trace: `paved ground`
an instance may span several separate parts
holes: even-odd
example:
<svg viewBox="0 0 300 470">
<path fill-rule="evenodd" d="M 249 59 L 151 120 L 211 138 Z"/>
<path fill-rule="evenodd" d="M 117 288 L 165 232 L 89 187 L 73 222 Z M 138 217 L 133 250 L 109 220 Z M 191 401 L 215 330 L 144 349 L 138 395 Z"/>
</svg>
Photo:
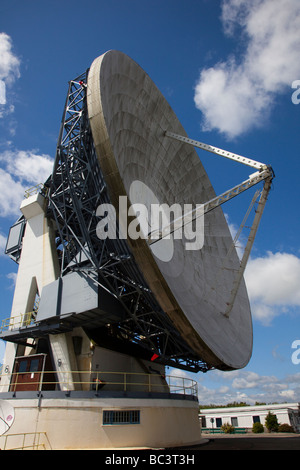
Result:
<svg viewBox="0 0 300 470">
<path fill-rule="evenodd" d="M 298 434 L 281 433 L 271 434 L 262 434 L 258 435 L 252 434 L 240 435 L 218 435 L 218 436 L 211 434 L 203 435 L 203 442 L 198 446 L 194 446 L 188 449 L 190 450 L 200 451 L 213 450 L 300 450 L 300 435 Z"/>
</svg>

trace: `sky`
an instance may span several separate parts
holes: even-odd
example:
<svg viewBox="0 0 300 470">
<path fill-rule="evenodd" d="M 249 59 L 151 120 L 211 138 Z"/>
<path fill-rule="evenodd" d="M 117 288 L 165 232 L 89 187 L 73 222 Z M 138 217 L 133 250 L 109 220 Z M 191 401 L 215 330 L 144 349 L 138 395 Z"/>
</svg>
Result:
<svg viewBox="0 0 300 470">
<path fill-rule="evenodd" d="M 170 371 L 176 375 L 188 375 L 198 382 L 200 404 L 226 404 L 237 400 L 252 404 L 256 402 L 300 402 L 300 221 L 299 217 L 300 137 L 300 0 L 136 0 L 50 0 L 46 2 L 37 0 L 1 0 L 0 5 L 0 311 L 0 320 L 10 317 L 17 265 L 4 254 L 7 235 L 10 227 L 20 215 L 19 208 L 25 189 L 44 181 L 51 173 L 61 119 L 69 81 L 85 71 L 96 57 L 111 49 L 121 50 L 132 58 L 147 72 L 171 105 L 190 138 L 272 165 L 276 175 L 245 274 L 253 318 L 253 355 L 245 369 L 230 372 L 212 371 L 205 373 L 191 374 L 181 371 Z M 218 195 L 247 178 L 252 169 L 197 149 L 197 152 Z M 222 206 L 233 233 L 239 227 L 253 196 L 247 192 Z M 0 363 L 4 350 L 4 342 L 0 340 Z M 239 242 L 243 248 L 245 238 Z"/>
</svg>

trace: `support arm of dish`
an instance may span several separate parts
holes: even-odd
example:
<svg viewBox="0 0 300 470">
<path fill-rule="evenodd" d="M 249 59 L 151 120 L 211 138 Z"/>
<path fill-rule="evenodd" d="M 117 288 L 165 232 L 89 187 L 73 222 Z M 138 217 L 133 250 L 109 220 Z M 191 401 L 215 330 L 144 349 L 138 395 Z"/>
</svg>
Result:
<svg viewBox="0 0 300 470">
<path fill-rule="evenodd" d="M 201 149 L 218 155 L 223 157 L 243 164 L 260 170 L 266 169 L 267 165 L 263 163 L 254 160 L 222 149 L 217 148 L 217 147 L 194 140 L 184 136 L 179 135 L 170 131 L 166 131 L 164 136 L 170 137 L 176 140 L 189 144 L 193 146 Z"/>
<path fill-rule="evenodd" d="M 228 318 L 234 304 L 235 300 L 250 254 L 271 187 L 274 174 L 272 167 L 260 162 L 202 143 L 174 133 L 166 131 L 165 135 L 172 138 L 224 157 L 257 169 L 258 171 L 250 175 L 248 179 L 219 195 L 195 209 L 181 217 L 175 220 L 170 224 L 163 227 L 160 231 L 151 232 L 148 237 L 149 244 L 154 243 L 168 235 L 186 224 L 212 210 L 257 184 L 263 181 L 264 185 L 260 193 L 260 197 L 248 238 L 236 277 L 234 281 L 229 300 L 226 304 L 224 315 Z M 259 197 L 255 195 L 255 200 Z"/>
<path fill-rule="evenodd" d="M 266 167 L 266 169 L 254 173 L 246 180 L 221 194 L 206 202 L 198 205 L 195 209 L 172 221 L 170 224 L 166 225 L 159 230 L 152 231 L 148 235 L 148 242 L 150 245 L 169 235 L 180 228 L 219 206 L 233 198 L 262 181 L 272 181 L 273 175 L 272 168 Z"/>
</svg>

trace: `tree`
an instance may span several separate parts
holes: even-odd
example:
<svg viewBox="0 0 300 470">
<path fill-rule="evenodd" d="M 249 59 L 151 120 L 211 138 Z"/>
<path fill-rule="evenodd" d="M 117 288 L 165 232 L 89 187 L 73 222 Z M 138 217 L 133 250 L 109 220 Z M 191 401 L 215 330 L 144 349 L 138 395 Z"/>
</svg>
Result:
<svg viewBox="0 0 300 470">
<path fill-rule="evenodd" d="M 265 419 L 265 425 L 269 432 L 277 432 L 278 430 L 279 425 L 278 423 L 277 416 L 269 411 L 268 414 Z"/>
</svg>

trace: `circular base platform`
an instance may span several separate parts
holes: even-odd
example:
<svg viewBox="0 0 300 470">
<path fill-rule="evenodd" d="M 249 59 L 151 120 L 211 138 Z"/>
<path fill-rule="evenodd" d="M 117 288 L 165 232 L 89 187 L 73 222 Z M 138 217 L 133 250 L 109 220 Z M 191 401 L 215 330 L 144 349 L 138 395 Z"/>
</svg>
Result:
<svg viewBox="0 0 300 470">
<path fill-rule="evenodd" d="M 87 398 L 73 398 L 72 396 L 63 398 L 47 398 L 43 396 L 38 398 L 7 398 L 7 402 L 14 407 L 15 413 L 14 424 L 6 434 L 0 437 L 0 447 L 4 448 L 4 439 L 6 439 L 6 449 L 17 448 L 23 445 L 29 446 L 38 441 L 40 447 L 50 450 L 119 449 L 160 448 L 194 445 L 199 444 L 201 437 L 201 430 L 198 415 L 199 404 L 197 400 L 191 400 L 183 396 L 172 397 L 172 394 L 165 394 L 166 398 L 130 398 L 126 397 L 102 398 L 99 392 L 99 397 Z"/>
</svg>

